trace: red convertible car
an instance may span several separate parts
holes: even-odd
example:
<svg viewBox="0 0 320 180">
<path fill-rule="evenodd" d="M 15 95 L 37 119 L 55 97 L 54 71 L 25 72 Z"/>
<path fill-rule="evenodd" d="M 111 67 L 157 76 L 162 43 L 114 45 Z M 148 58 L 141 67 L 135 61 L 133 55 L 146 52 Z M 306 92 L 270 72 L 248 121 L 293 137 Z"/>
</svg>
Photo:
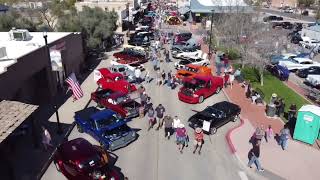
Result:
<svg viewBox="0 0 320 180">
<path fill-rule="evenodd" d="M 122 117 L 127 118 L 133 118 L 138 116 L 139 115 L 139 111 L 140 103 L 137 102 L 129 97 L 126 93 L 120 92 L 115 92 L 111 90 L 96 90 L 98 91 L 92 93 L 90 98 L 94 101 L 101 107 L 101 106 L 114 111 L 121 115 Z"/>
<path fill-rule="evenodd" d="M 183 85 L 180 89 L 178 93 L 178 97 L 181 101 L 189 103 L 201 103 L 203 102 L 205 98 L 207 98 L 216 93 L 216 94 L 220 92 L 220 91 L 223 87 L 223 80 L 221 77 L 211 76 L 204 76 L 198 75 L 193 78 L 186 78 L 181 81 L 183 81 Z"/>
<path fill-rule="evenodd" d="M 78 138 L 64 143 L 59 146 L 56 153 L 54 157 L 54 163 L 58 171 L 62 173 L 67 179 L 72 180 L 120 180 L 120 176 L 118 172 L 114 168 L 109 166 L 109 154 L 104 150 L 101 147 L 90 144 L 88 141 L 82 138 Z"/>
<path fill-rule="evenodd" d="M 126 80 L 125 79 L 123 75 L 119 73 L 110 73 L 110 71 L 105 69 L 107 69 L 108 68 L 104 68 L 97 70 L 100 72 L 101 78 L 97 80 L 97 83 L 100 89 L 108 89 L 114 91 L 120 91 L 125 93 L 129 93 L 133 92 L 137 90 L 136 86 L 130 83 Z"/>
</svg>

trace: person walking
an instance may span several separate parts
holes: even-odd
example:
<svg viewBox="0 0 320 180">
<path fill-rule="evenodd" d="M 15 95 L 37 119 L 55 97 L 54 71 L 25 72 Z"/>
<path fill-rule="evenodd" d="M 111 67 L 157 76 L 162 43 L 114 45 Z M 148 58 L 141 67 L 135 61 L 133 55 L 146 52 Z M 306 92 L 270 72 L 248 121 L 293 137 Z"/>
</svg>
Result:
<svg viewBox="0 0 320 180">
<path fill-rule="evenodd" d="M 145 107 L 147 102 L 148 96 L 145 91 L 140 95 L 141 106 L 144 107 Z"/>
<path fill-rule="evenodd" d="M 136 80 L 136 81 L 139 85 L 141 82 L 141 70 L 138 68 L 136 68 L 134 72 Z"/>
<path fill-rule="evenodd" d="M 288 145 L 288 140 L 290 136 L 290 131 L 287 125 L 284 125 L 284 127 L 280 132 L 279 145 L 281 145 L 282 149 L 285 150 L 287 149 Z"/>
<path fill-rule="evenodd" d="M 166 62 L 169 63 L 170 61 L 170 54 L 169 50 L 164 51 L 166 52 L 165 57 L 166 55 Z"/>
<path fill-rule="evenodd" d="M 169 72 L 167 74 L 167 86 L 170 87 L 171 87 L 172 76 L 172 72 L 170 69 Z"/>
<path fill-rule="evenodd" d="M 296 117 L 297 112 L 297 108 L 295 104 L 291 104 L 289 108 L 288 115 L 288 119 L 289 123 L 293 123 L 293 121 Z"/>
<path fill-rule="evenodd" d="M 166 77 L 166 74 L 164 70 L 163 70 L 161 75 L 163 84 L 164 86 L 167 82 Z"/>
<path fill-rule="evenodd" d="M 149 107 L 147 113 L 149 126 L 148 128 L 148 132 L 152 127 L 153 129 L 154 124 L 156 124 L 156 122 L 155 113 L 152 105 L 151 103 L 150 109 Z"/>
<path fill-rule="evenodd" d="M 165 138 L 167 137 L 169 141 L 171 135 L 173 132 L 173 118 L 171 116 L 167 115 L 164 117 L 164 128 L 165 126 L 164 130 L 165 134 Z"/>
<path fill-rule="evenodd" d="M 161 79 L 162 81 L 162 75 L 159 69 L 157 72 L 157 85 L 159 85 L 159 87 L 162 83 Z"/>
<path fill-rule="evenodd" d="M 216 76 L 220 76 L 221 72 L 221 58 L 217 51 L 215 50 L 214 49 L 215 59 L 215 65 L 217 70 L 216 74 L 218 75 Z"/>
<path fill-rule="evenodd" d="M 150 77 L 150 73 L 147 69 L 146 72 L 146 73 L 144 78 L 146 82 L 146 83 L 150 83 L 151 79 Z"/>
<path fill-rule="evenodd" d="M 251 96 L 251 85 L 250 81 L 249 81 L 246 87 L 245 92 L 246 98 L 250 98 Z"/>
<path fill-rule="evenodd" d="M 156 115 L 158 123 L 158 126 L 156 130 L 160 130 L 158 129 L 162 128 L 163 124 L 163 118 L 165 111 L 165 109 L 163 105 L 161 104 L 160 104 L 156 107 L 155 112 L 156 110 Z"/>
<path fill-rule="evenodd" d="M 228 56 L 224 53 L 222 56 L 222 60 L 224 65 L 224 70 L 227 70 L 229 66 L 229 60 Z"/>
<path fill-rule="evenodd" d="M 199 154 L 200 156 L 201 152 L 202 145 L 204 141 L 204 134 L 201 128 L 197 127 L 195 130 L 194 136 L 195 135 L 194 145 L 194 149 L 193 153 L 194 155 L 196 151 L 199 146 L 199 148 L 198 154 Z"/>
<path fill-rule="evenodd" d="M 178 149 L 182 155 L 183 152 L 183 149 L 186 144 L 187 138 L 187 132 L 185 128 L 184 124 L 180 123 L 177 128 L 176 131 L 176 139 L 178 147 Z"/>
<path fill-rule="evenodd" d="M 268 142 L 268 140 L 273 138 L 274 134 L 273 136 L 273 130 L 271 126 L 272 125 L 269 125 L 266 131 L 265 136 L 266 142 Z"/>
<path fill-rule="evenodd" d="M 232 90 L 234 79 L 235 81 L 235 77 L 233 73 L 231 73 L 233 72 L 229 73 L 229 81 L 230 87 Z"/>
<path fill-rule="evenodd" d="M 47 150 L 48 152 L 49 148 L 54 148 L 51 142 L 52 141 L 51 136 L 48 130 L 43 126 L 42 127 L 43 132 L 42 135 L 42 143 L 46 152 Z"/>
<path fill-rule="evenodd" d="M 250 159 L 248 163 L 248 167 L 252 168 L 252 165 L 254 162 L 256 166 L 258 171 L 263 172 L 264 170 L 261 166 L 259 158 L 260 156 L 260 146 L 261 142 L 259 139 L 254 145 L 252 149 L 251 149 L 249 153 L 250 155 Z"/>
<path fill-rule="evenodd" d="M 181 120 L 177 117 L 179 116 L 175 116 L 173 120 L 173 128 L 175 133 L 177 131 L 175 130 L 179 127 L 178 126 L 181 122 Z"/>
</svg>

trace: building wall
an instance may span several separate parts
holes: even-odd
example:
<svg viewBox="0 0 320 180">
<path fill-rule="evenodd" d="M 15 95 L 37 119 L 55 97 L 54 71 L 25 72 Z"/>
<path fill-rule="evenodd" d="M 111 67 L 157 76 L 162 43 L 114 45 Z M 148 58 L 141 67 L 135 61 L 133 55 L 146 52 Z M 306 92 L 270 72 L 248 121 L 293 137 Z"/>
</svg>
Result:
<svg viewBox="0 0 320 180">
<path fill-rule="evenodd" d="M 56 72 L 52 72 L 53 78 L 54 78 L 53 82 L 48 78 L 47 73 L 48 62 L 49 63 L 47 50 L 44 46 L 18 59 L 16 63 L 8 67 L 6 72 L 0 75 L 0 100 L 4 99 L 9 100 L 15 100 L 28 103 L 35 104 L 43 104 L 49 102 L 50 95 L 54 95 L 57 91 L 57 87 L 58 83 L 56 80 Z M 71 72 L 75 72 L 78 76 L 84 61 L 84 57 L 81 34 L 71 34 L 59 40 L 49 44 L 49 48 L 50 47 L 65 41 L 65 50 L 62 51 L 62 59 L 65 66 L 66 73 L 67 77 Z M 53 91 L 49 91 L 48 84 L 49 84 Z"/>
</svg>

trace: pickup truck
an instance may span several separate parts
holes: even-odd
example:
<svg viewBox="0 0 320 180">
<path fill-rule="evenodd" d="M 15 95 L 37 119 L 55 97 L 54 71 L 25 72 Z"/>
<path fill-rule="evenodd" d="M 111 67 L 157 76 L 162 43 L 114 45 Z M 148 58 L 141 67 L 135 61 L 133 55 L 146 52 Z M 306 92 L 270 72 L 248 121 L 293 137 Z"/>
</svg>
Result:
<svg viewBox="0 0 320 180">
<path fill-rule="evenodd" d="M 138 116 L 139 115 L 139 111 L 140 103 L 137 102 L 129 97 L 126 93 L 120 92 L 115 92 L 111 90 L 98 90 L 92 93 L 91 94 L 91 99 L 98 104 L 99 107 L 104 107 L 108 109 L 110 109 L 116 112 L 125 118 L 133 118 Z"/>
<path fill-rule="evenodd" d="M 195 103 L 201 103 L 203 102 L 205 98 L 207 98 L 216 93 L 217 94 L 220 92 L 223 87 L 223 78 L 215 76 L 204 76 L 198 75 L 193 78 L 185 78 L 181 81 L 183 81 L 183 85 L 180 89 L 178 93 L 178 97 L 181 101 L 194 104 Z"/>
<path fill-rule="evenodd" d="M 136 91 L 137 89 L 135 85 L 130 83 L 126 80 L 125 79 L 123 75 L 119 73 L 110 73 L 110 71 L 105 70 L 103 70 L 107 68 L 103 68 L 98 70 L 99 71 L 101 75 L 99 80 L 97 80 L 97 83 L 100 89 L 109 89 L 115 91 L 120 91 L 126 93 L 130 93 Z"/>
<path fill-rule="evenodd" d="M 84 132 L 90 135 L 100 143 L 102 147 L 108 150 L 113 151 L 122 147 L 126 146 L 137 139 L 137 135 L 135 131 L 130 128 L 126 123 L 132 119 L 124 119 L 119 115 L 115 112 L 109 109 L 99 111 L 96 107 L 90 107 L 76 112 L 74 117 L 77 128 L 80 133 Z"/>
</svg>

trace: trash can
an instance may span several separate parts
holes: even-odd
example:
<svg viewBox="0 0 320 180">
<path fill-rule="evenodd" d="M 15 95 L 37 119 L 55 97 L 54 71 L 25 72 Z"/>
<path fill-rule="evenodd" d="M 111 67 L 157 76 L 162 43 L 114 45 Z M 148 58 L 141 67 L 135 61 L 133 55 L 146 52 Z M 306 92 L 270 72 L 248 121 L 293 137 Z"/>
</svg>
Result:
<svg viewBox="0 0 320 180">
<path fill-rule="evenodd" d="M 276 113 L 276 106 L 273 104 L 268 104 L 267 107 L 267 113 L 266 111 L 267 116 L 272 117 L 274 117 Z"/>
</svg>

